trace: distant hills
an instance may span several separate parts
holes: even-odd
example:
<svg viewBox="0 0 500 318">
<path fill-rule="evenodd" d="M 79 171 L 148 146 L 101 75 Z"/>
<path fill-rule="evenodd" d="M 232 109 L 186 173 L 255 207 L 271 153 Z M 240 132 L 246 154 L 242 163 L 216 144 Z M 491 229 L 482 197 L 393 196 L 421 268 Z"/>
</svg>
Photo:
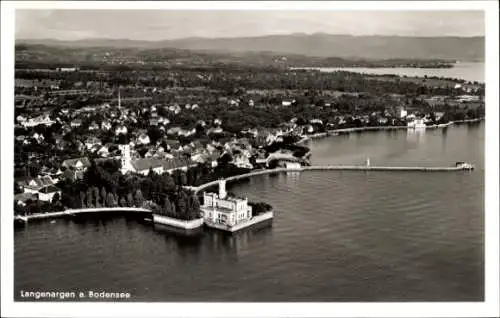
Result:
<svg viewBox="0 0 500 318">
<path fill-rule="evenodd" d="M 289 35 L 274 35 L 254 37 L 228 38 L 188 38 L 172 40 L 154 41 L 141 41 L 125 39 L 88 39 L 73 41 L 63 41 L 50 39 L 32 40 L 17 40 L 15 44 L 39 44 L 59 46 L 82 47 L 136 48 L 141 49 L 172 48 L 202 51 L 211 51 L 236 53 L 241 52 L 270 52 L 278 54 L 294 54 L 318 57 L 329 57 L 371 59 L 390 59 L 394 58 L 411 59 L 439 59 L 469 61 L 484 61 L 485 49 L 485 37 L 414 37 L 392 36 L 363 36 L 316 34 L 291 34 Z"/>
</svg>

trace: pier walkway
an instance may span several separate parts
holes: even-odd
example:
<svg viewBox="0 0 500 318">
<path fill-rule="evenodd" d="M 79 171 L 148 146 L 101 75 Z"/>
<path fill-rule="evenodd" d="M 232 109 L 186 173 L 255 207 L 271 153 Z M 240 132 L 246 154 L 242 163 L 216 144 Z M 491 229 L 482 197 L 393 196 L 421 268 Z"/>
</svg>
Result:
<svg viewBox="0 0 500 318">
<path fill-rule="evenodd" d="M 453 172 L 467 170 L 472 170 L 460 166 L 442 167 L 418 167 L 414 166 L 402 167 L 378 166 L 354 165 L 319 165 L 315 166 L 311 166 L 296 168 L 286 168 L 266 169 L 254 171 L 249 173 L 225 178 L 226 182 L 247 178 L 253 176 L 277 173 L 286 172 L 318 171 L 334 170 L 341 171 L 405 171 L 428 172 Z M 191 190 L 197 193 L 203 190 L 218 184 L 219 180 L 214 180 L 216 181 L 209 182 L 196 187 L 192 186 L 185 186 L 184 188 Z"/>
<path fill-rule="evenodd" d="M 59 217 L 85 213 L 91 213 L 114 212 L 127 212 L 144 213 L 148 213 L 152 211 L 143 208 L 127 207 L 115 207 L 111 208 L 97 208 L 75 209 L 69 209 L 64 211 L 44 213 L 39 213 L 25 216 L 17 215 L 13 219 L 16 220 L 26 222 L 33 219 L 43 219 Z"/>
</svg>

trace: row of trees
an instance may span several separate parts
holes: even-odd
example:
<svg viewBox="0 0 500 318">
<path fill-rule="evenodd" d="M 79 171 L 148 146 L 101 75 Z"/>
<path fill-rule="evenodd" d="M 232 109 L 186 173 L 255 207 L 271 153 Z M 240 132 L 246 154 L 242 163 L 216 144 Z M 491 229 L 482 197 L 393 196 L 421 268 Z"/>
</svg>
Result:
<svg viewBox="0 0 500 318">
<path fill-rule="evenodd" d="M 176 196 L 171 196 L 165 195 L 162 204 L 157 204 L 153 211 L 154 213 L 165 216 L 185 220 L 191 220 L 196 219 L 201 217 L 200 203 L 196 195 L 190 193 L 188 194 L 183 191 L 179 191 Z"/>
<path fill-rule="evenodd" d="M 192 219 L 199 215 L 199 203 L 192 193 L 181 186 L 181 182 L 186 183 L 186 175 L 183 171 L 175 172 L 171 175 L 167 173 L 160 175 L 152 171 L 148 175 L 132 174 L 122 175 L 119 170 L 119 163 L 111 161 L 98 164 L 92 161 L 91 165 L 85 172 L 82 180 L 73 181 L 65 180 L 58 183 L 58 187 L 62 190 L 61 202 L 65 207 L 74 208 L 124 207 L 146 207 L 163 208 L 159 212 L 182 219 Z"/>
<path fill-rule="evenodd" d="M 119 196 L 112 192 L 108 192 L 104 186 L 99 190 L 98 186 L 93 186 L 95 187 L 88 188 L 86 192 L 82 191 L 80 193 L 80 206 L 83 208 L 119 207 L 142 207 L 144 202 L 144 198 L 140 189 L 136 190 L 134 196 L 130 191 L 127 195 Z"/>
</svg>

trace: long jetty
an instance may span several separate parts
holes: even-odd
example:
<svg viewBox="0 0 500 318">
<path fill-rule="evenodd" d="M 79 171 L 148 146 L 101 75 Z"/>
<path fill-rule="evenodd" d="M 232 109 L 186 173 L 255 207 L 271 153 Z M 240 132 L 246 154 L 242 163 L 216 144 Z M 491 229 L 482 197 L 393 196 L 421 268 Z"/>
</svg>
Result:
<svg viewBox="0 0 500 318">
<path fill-rule="evenodd" d="M 379 166 L 357 165 L 318 165 L 296 168 L 281 168 L 257 170 L 249 173 L 234 176 L 226 178 L 225 181 L 228 182 L 255 176 L 285 172 L 322 171 L 330 170 L 343 171 L 405 171 L 428 172 L 453 172 L 473 169 L 461 166 L 449 167 L 419 167 L 415 166 L 401 167 Z M 63 211 L 44 213 L 40 213 L 29 215 L 16 215 L 13 220 L 27 222 L 33 219 L 45 219 L 87 213 L 120 212 L 151 213 L 151 210 L 142 208 L 130 207 L 104 207 L 102 208 L 68 209 Z M 193 190 L 195 194 L 218 184 L 219 180 L 215 180 L 196 187 L 190 186 L 184 186 L 185 189 Z"/>
<path fill-rule="evenodd" d="M 259 170 L 244 174 L 229 177 L 225 179 L 226 182 L 233 181 L 259 175 L 274 174 L 272 173 L 291 172 L 316 171 L 336 170 L 337 171 L 385 171 L 430 172 L 453 172 L 467 170 L 472 170 L 461 166 L 449 167 L 426 167 L 410 166 L 404 167 L 378 166 L 356 165 L 314 165 L 316 166 L 311 166 L 296 168 L 280 168 Z M 218 184 L 219 180 L 215 180 L 196 187 L 192 186 L 185 186 L 184 188 L 194 191 L 195 194 L 201 191 L 216 185 Z"/>
<path fill-rule="evenodd" d="M 38 213 L 24 216 L 20 215 L 15 215 L 14 220 L 20 221 L 27 222 L 34 219 L 44 219 L 60 217 L 64 216 L 68 216 L 85 213 L 91 213 L 114 212 L 125 212 L 148 213 L 152 211 L 143 208 L 125 207 L 115 207 L 113 208 L 96 208 L 74 209 L 68 209 L 63 211 L 43 213 Z"/>
</svg>

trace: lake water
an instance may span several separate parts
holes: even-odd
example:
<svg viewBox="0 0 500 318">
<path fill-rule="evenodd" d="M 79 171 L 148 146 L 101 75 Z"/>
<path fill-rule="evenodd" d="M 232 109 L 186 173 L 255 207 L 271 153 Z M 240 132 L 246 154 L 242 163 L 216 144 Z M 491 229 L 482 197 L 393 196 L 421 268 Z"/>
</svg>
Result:
<svg viewBox="0 0 500 318">
<path fill-rule="evenodd" d="M 457 64 L 452 68 L 314 68 L 324 72 L 345 71 L 370 74 L 383 75 L 391 74 L 395 75 L 413 77 L 424 77 L 426 74 L 429 78 L 433 76 L 451 78 L 462 79 L 468 81 L 476 81 L 484 83 L 485 81 L 485 67 L 484 63 L 479 63 L 463 62 Z"/>
<path fill-rule="evenodd" d="M 255 177 L 245 182 L 229 185 L 229 190 L 253 200 L 270 202 L 275 208 L 275 219 L 271 225 L 230 235 L 206 230 L 197 235 L 187 236 L 153 228 L 152 225 L 120 217 L 88 220 L 62 220 L 31 223 L 15 230 L 15 294 L 18 301 L 20 291 L 107 291 L 130 292 L 134 301 L 396 301 L 479 301 L 483 299 L 484 276 L 484 124 L 453 126 L 445 130 L 364 132 L 309 141 L 313 154 L 311 158 L 314 164 L 361 163 L 369 155 L 373 165 L 450 165 L 459 159 L 476 163 L 476 170 L 469 172 L 308 172 Z"/>
</svg>

